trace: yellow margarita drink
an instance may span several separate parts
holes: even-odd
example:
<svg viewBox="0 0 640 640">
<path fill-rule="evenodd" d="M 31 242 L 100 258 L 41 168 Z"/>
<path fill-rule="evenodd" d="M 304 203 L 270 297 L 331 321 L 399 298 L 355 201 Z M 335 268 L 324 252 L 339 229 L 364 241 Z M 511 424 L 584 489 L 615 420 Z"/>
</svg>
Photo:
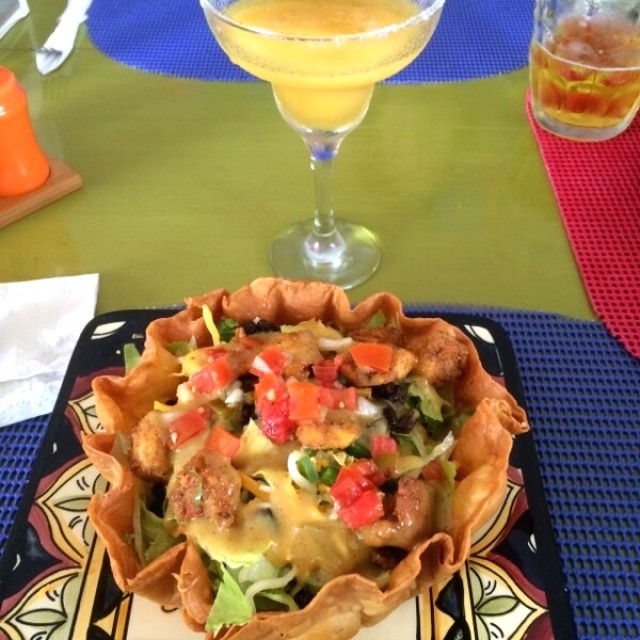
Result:
<svg viewBox="0 0 640 640">
<path fill-rule="evenodd" d="M 253 75 L 271 83 L 280 111 L 290 124 L 312 130 L 338 131 L 353 129 L 365 116 L 375 83 L 393 75 L 409 64 L 423 49 L 436 27 L 441 9 L 437 9 L 426 18 L 418 18 L 421 8 L 410 0 L 238 0 L 227 7 L 225 15 L 229 22 L 207 12 L 207 19 L 220 44 L 232 61 Z"/>
</svg>

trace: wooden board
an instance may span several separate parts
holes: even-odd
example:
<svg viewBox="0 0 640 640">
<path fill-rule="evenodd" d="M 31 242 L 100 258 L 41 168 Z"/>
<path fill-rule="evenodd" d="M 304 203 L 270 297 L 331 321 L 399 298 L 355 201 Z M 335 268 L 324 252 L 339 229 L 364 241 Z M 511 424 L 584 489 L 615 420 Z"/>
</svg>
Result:
<svg viewBox="0 0 640 640">
<path fill-rule="evenodd" d="M 50 169 L 50 174 L 48 179 L 41 187 L 28 193 L 18 196 L 0 197 L 0 229 L 13 223 L 53 202 L 78 189 L 83 185 L 82 177 L 75 171 L 58 159 L 49 157 Z"/>
</svg>

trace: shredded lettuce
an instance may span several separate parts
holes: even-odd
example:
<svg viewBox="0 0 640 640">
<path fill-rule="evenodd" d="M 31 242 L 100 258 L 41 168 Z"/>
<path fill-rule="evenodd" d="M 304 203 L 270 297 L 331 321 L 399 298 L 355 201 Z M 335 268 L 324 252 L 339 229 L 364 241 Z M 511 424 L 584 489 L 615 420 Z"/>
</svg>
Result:
<svg viewBox="0 0 640 640">
<path fill-rule="evenodd" d="M 131 343 L 126 343 L 123 347 L 123 353 L 125 368 L 125 372 L 128 373 L 140 362 L 141 356 L 135 344 Z"/>
<path fill-rule="evenodd" d="M 428 462 L 437 458 L 448 459 L 449 456 L 455 445 L 455 438 L 454 434 L 450 431 L 444 439 L 437 445 L 432 449 L 428 456 Z"/>
<path fill-rule="evenodd" d="M 412 381 L 408 388 L 409 400 L 411 405 L 419 411 L 423 423 L 427 429 L 429 436 L 434 439 L 439 440 L 446 435 L 445 415 L 451 412 L 451 406 L 425 379 L 417 379 Z"/>
<path fill-rule="evenodd" d="M 299 610 L 299 607 L 292 596 L 282 590 L 266 590 L 256 594 L 255 601 L 257 610 L 263 610 L 260 601 L 265 599 L 269 601 L 268 606 L 264 607 L 264 610 L 273 611 L 274 609 L 273 602 L 281 605 L 282 610 L 291 611 Z"/>
<path fill-rule="evenodd" d="M 237 578 L 240 584 L 247 586 L 260 581 L 278 577 L 278 569 L 273 565 L 262 554 L 254 563 L 240 567 L 237 573 Z"/>
<path fill-rule="evenodd" d="M 396 469 L 395 476 L 400 476 L 417 472 L 430 462 L 436 459 L 440 459 L 443 464 L 447 462 L 455 444 L 455 438 L 451 430 L 444 439 L 440 443 L 433 447 L 428 447 L 422 443 L 420 447 L 418 455 L 401 455 L 396 464 Z M 408 440 L 409 436 L 402 436 L 403 440 Z M 454 469 L 452 472 L 455 477 L 455 465 L 453 465 Z M 417 444 L 418 438 L 414 438 Z M 450 468 L 446 469 L 451 472 Z"/>
<path fill-rule="evenodd" d="M 454 490 L 455 484 L 455 479 L 457 471 L 457 465 L 449 459 L 441 459 L 441 464 L 443 468 L 445 475 L 445 482 L 446 490 L 447 494 L 452 495 Z"/>
<path fill-rule="evenodd" d="M 441 458 L 440 463 L 444 472 L 445 477 L 443 481 L 439 483 L 438 488 L 440 498 L 436 503 L 436 511 L 435 515 L 437 527 L 442 530 L 446 530 L 450 525 L 453 500 L 453 495 L 455 488 L 455 478 L 457 471 L 457 465 L 450 460 Z"/>
<path fill-rule="evenodd" d="M 178 539 L 169 533 L 163 524 L 163 520 L 146 509 L 146 516 L 143 520 L 143 529 L 145 532 L 145 536 L 149 539 L 150 543 L 144 555 L 146 563 L 151 562 L 177 543 Z"/>
<path fill-rule="evenodd" d="M 181 539 L 174 536 L 167 530 L 163 519 L 148 509 L 141 499 L 137 498 L 134 505 L 134 516 L 133 521 L 134 529 L 132 542 L 139 558 L 143 565 L 147 565 L 171 547 L 178 543 Z"/>
<path fill-rule="evenodd" d="M 450 426 L 455 436 L 458 437 L 461 431 L 464 424 L 475 412 L 475 408 L 461 412 L 459 415 L 453 417 L 450 422 Z"/>
<path fill-rule="evenodd" d="M 295 578 L 297 571 L 295 567 L 291 567 L 287 572 L 282 575 L 278 575 L 253 582 L 246 590 L 246 598 L 252 601 L 257 594 L 262 594 L 266 592 L 272 594 L 269 596 L 272 600 L 274 595 L 285 595 L 284 588 Z"/>
<path fill-rule="evenodd" d="M 424 434 L 424 430 L 416 426 L 407 434 L 392 434 L 402 449 L 405 449 L 421 457 L 427 457 L 427 449 L 421 430 Z"/>
<path fill-rule="evenodd" d="M 447 404 L 446 400 L 441 397 L 432 385 L 423 379 L 416 379 L 409 385 L 408 394 L 417 400 L 416 407 L 426 418 L 440 422 L 444 422 L 443 413 L 443 409 Z"/>
<path fill-rule="evenodd" d="M 206 623 L 206 629 L 216 635 L 222 627 L 232 625 L 244 625 L 250 621 L 254 613 L 254 607 L 250 599 L 246 597 L 237 581 L 224 565 L 220 564 L 222 579 L 218 588 L 214 602 L 210 610 Z"/>
<path fill-rule="evenodd" d="M 411 455 L 399 456 L 395 466 L 395 470 L 394 475 L 397 477 L 410 474 L 415 476 L 419 475 L 420 470 L 425 466 L 426 457 Z"/>
<path fill-rule="evenodd" d="M 172 341 L 167 344 L 167 348 L 174 356 L 179 357 L 183 356 L 190 352 L 194 349 L 194 345 L 190 342 L 186 341 Z"/>
<path fill-rule="evenodd" d="M 262 555 L 252 564 L 235 568 L 227 567 L 224 563 L 215 562 L 216 570 L 222 577 L 218 585 L 215 599 L 207 619 L 206 628 L 215 635 L 223 626 L 247 624 L 256 610 L 261 609 L 265 599 L 272 603 L 276 603 L 283 609 L 290 611 L 299 609 L 293 598 L 284 588 L 294 579 L 297 572 L 295 568 L 277 569 Z M 273 606 L 269 606 L 268 610 L 273 610 Z"/>
<path fill-rule="evenodd" d="M 229 318 L 222 318 L 218 324 L 218 329 L 220 337 L 223 342 L 229 342 L 235 335 L 236 328 L 238 327 L 238 323 L 236 320 Z"/>
</svg>

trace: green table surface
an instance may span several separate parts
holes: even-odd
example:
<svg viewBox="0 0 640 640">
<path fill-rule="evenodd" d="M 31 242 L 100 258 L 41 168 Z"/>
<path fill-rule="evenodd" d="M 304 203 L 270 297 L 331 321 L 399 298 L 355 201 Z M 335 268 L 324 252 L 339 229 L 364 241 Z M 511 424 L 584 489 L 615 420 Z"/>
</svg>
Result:
<svg viewBox="0 0 640 640">
<path fill-rule="evenodd" d="M 0 63 L 13 71 L 27 93 L 34 130 L 43 149 L 82 174 L 83 188 L 0 230 L 0 282 L 97 272 L 100 276 L 97 312 L 180 303 L 184 297 L 223 287 L 232 290 L 257 277 L 272 274 L 267 253 L 270 238 L 285 225 L 312 215 L 313 189 L 306 148 L 278 115 L 269 86 L 263 83 L 214 83 L 149 74 L 121 66 L 94 49 L 82 26 L 75 50 L 64 65 L 46 77 L 36 70 L 33 48 L 44 42 L 65 4 L 64 0 L 30 0 L 31 14 L 0 41 Z M 581 319 L 593 316 L 524 107 L 529 73 L 523 69 L 505 75 L 461 83 L 377 86 L 366 121 L 344 142 L 336 167 L 335 206 L 337 215 L 365 224 L 380 236 L 384 259 L 376 275 L 350 293 L 355 302 L 381 289 L 393 292 L 405 301 L 486 305 L 564 313 Z"/>
</svg>

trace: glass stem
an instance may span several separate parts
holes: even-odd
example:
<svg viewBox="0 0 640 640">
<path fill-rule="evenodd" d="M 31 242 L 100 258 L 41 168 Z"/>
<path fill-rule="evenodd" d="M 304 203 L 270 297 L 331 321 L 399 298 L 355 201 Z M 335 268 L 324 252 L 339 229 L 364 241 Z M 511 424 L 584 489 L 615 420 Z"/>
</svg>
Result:
<svg viewBox="0 0 640 640">
<path fill-rule="evenodd" d="M 321 134 L 315 133 L 303 137 L 310 152 L 312 170 L 314 178 L 316 205 L 312 232 L 308 237 L 305 243 L 305 251 L 309 260 L 318 263 L 329 263 L 339 260 L 344 248 L 344 242 L 337 230 L 335 222 L 333 207 L 333 177 L 335 161 L 339 148 L 345 134 Z"/>
</svg>

